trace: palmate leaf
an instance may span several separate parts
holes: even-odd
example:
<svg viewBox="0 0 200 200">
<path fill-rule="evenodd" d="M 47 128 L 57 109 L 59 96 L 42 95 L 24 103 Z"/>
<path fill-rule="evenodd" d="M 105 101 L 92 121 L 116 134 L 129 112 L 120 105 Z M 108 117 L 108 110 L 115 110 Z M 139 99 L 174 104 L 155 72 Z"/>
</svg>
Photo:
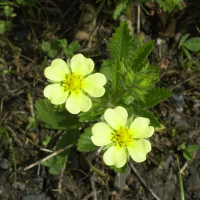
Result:
<svg viewBox="0 0 200 200">
<path fill-rule="evenodd" d="M 142 107 L 151 107 L 155 106 L 158 102 L 162 101 L 171 96 L 172 92 L 169 90 L 162 88 L 156 87 L 158 88 L 153 88 L 149 90 L 148 89 L 148 93 L 144 95 L 144 99 L 143 100 L 145 101 L 141 101 L 137 100 L 134 102 Z"/>
<path fill-rule="evenodd" d="M 69 127 L 75 127 L 79 126 L 80 122 L 78 122 L 78 117 L 70 114 L 66 109 L 60 112 L 55 110 L 54 107 L 46 97 L 45 99 L 41 99 L 35 102 L 37 103 L 34 104 L 36 111 L 36 117 L 37 119 L 41 124 L 43 126 L 46 128 L 53 129 L 66 130 L 68 126 Z"/>
</svg>

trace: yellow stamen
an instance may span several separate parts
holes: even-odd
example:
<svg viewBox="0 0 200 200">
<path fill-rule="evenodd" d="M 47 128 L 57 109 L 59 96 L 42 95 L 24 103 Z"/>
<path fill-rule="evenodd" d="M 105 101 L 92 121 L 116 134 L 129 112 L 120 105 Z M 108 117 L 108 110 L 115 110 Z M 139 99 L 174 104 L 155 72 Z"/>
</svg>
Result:
<svg viewBox="0 0 200 200">
<path fill-rule="evenodd" d="M 116 131 L 112 133 L 113 135 L 112 139 L 110 139 L 114 142 L 116 146 L 125 147 L 129 146 L 129 145 L 133 140 L 133 135 L 128 128 L 122 127 L 120 127 L 119 130 Z"/>
<path fill-rule="evenodd" d="M 82 90 L 83 86 L 83 82 L 84 80 L 81 75 L 78 75 L 74 73 L 70 74 L 66 74 L 66 79 L 61 82 L 61 87 L 62 85 L 64 87 L 64 91 L 67 91 L 73 93 L 73 92 L 77 94 Z"/>
</svg>

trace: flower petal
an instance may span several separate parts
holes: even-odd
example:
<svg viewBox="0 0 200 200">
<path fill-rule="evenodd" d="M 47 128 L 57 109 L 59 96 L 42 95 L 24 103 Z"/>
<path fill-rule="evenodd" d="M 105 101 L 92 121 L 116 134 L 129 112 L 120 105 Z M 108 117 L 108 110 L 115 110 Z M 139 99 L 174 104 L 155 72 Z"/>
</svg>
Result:
<svg viewBox="0 0 200 200">
<path fill-rule="evenodd" d="M 65 75 L 69 73 L 69 70 L 67 64 L 61 59 L 56 59 L 52 61 L 51 66 L 50 66 L 46 68 L 45 67 L 44 73 L 45 77 L 49 79 L 50 80 L 57 81 L 61 81 L 65 79 Z"/>
<path fill-rule="evenodd" d="M 112 128 L 116 130 L 120 128 L 121 126 L 125 126 L 127 121 L 128 114 L 125 108 L 124 108 L 120 106 L 119 106 L 114 109 L 107 109 L 104 114 L 105 119 Z"/>
<path fill-rule="evenodd" d="M 91 138 L 93 143 L 97 146 L 103 146 L 108 144 L 112 142 L 111 139 L 112 135 L 111 134 L 112 130 L 109 127 L 109 126 L 104 123 L 100 122 L 101 123 L 97 123 L 92 127 L 92 131 L 93 135 Z"/>
<path fill-rule="evenodd" d="M 46 86 L 44 90 L 44 96 L 48 98 L 51 102 L 53 104 L 58 105 L 63 104 L 66 100 L 68 96 L 68 92 L 65 92 L 63 88 L 64 87 L 62 87 L 58 84 L 51 84 L 47 86 Z"/>
<path fill-rule="evenodd" d="M 153 135 L 154 131 L 154 130 L 153 126 L 148 126 L 150 122 L 151 121 L 147 118 L 141 117 L 139 117 L 135 119 L 131 125 L 130 128 L 133 133 L 133 137 L 136 138 L 144 138 L 151 137 Z"/>
<path fill-rule="evenodd" d="M 86 112 L 91 108 L 92 104 L 92 103 L 89 97 L 85 96 L 84 94 L 80 92 L 81 93 L 75 94 L 77 93 L 71 93 L 69 97 L 66 102 L 66 108 L 69 112 L 73 114 L 77 114 L 81 111 Z"/>
<path fill-rule="evenodd" d="M 103 87 L 106 83 L 106 79 L 104 75 L 100 73 L 97 73 L 93 74 L 84 79 L 84 83 L 83 90 L 89 94 L 94 97 L 100 97 L 104 95 L 105 91 L 104 87 Z"/>
<path fill-rule="evenodd" d="M 114 165 L 118 168 L 120 168 L 124 166 L 127 160 L 126 154 L 124 149 L 116 146 L 112 146 L 104 153 L 103 158 L 104 162 L 108 165 Z"/>
<path fill-rule="evenodd" d="M 151 151 L 151 145 L 149 141 L 145 139 L 141 139 L 137 140 L 134 140 L 132 144 L 127 147 L 129 153 L 132 158 L 135 162 L 142 162 L 146 160 L 146 154 Z"/>
<path fill-rule="evenodd" d="M 89 58 L 85 58 L 82 54 L 76 54 L 78 55 L 74 55 L 71 60 L 71 69 L 74 74 L 74 72 L 80 75 L 84 76 L 92 72 L 94 68 L 94 64 L 93 60 Z"/>
</svg>

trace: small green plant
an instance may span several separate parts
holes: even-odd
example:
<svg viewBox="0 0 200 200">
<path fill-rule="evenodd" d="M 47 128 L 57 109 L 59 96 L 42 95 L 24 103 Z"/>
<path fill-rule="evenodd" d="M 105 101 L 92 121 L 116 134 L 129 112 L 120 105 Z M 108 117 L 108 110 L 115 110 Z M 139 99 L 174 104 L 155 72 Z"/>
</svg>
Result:
<svg viewBox="0 0 200 200">
<path fill-rule="evenodd" d="M 160 7 L 162 7 L 165 13 L 166 12 L 171 12 L 176 9 L 181 10 L 183 9 L 181 5 L 179 4 L 183 1 L 181 0 L 164 0 L 166 1 L 160 0 L 155 0 L 159 3 Z"/>
<path fill-rule="evenodd" d="M 190 145 L 186 146 L 185 142 L 183 142 L 179 145 L 179 149 L 183 150 L 183 156 L 184 156 L 186 160 L 192 161 L 194 159 L 191 153 L 195 152 L 195 151 L 199 150 L 200 146 L 198 145 Z"/>
<path fill-rule="evenodd" d="M 185 55 L 188 59 L 189 61 L 192 60 L 192 57 L 189 51 L 191 51 L 195 52 L 200 50 L 200 37 L 195 37 L 188 39 L 188 38 L 190 34 L 187 34 L 183 36 L 180 41 L 179 44 L 178 48 L 181 49 L 181 62 L 183 65 L 183 55 Z"/>
<path fill-rule="evenodd" d="M 4 35 L 4 34 L 12 28 L 13 24 L 11 21 L 7 20 L 0 20 L 0 34 Z"/>
<path fill-rule="evenodd" d="M 59 174 L 63 168 L 65 168 L 70 149 L 64 149 L 73 144 L 77 145 L 79 151 L 83 151 L 87 152 L 95 150 L 100 146 L 104 146 L 103 149 L 104 154 L 103 158 L 104 162 L 117 172 L 124 173 L 128 165 L 130 157 L 137 162 L 142 162 L 146 159 L 146 155 L 151 149 L 151 143 L 146 139 L 153 135 L 154 127 L 160 127 L 160 124 L 152 112 L 147 109 L 153 108 L 157 103 L 171 96 L 171 91 L 167 90 L 163 88 L 155 87 L 155 83 L 159 81 L 159 72 L 158 67 L 150 64 L 147 59 L 154 46 L 154 41 L 149 41 L 140 45 L 135 45 L 133 38 L 130 34 L 127 23 L 123 21 L 110 40 L 109 49 L 111 55 L 110 59 L 104 60 L 98 73 L 94 71 L 94 63 L 92 59 L 86 58 L 81 54 L 74 55 L 70 60 L 64 61 L 58 58 L 52 61 L 51 65 L 45 68 L 44 73 L 50 84 L 44 88 L 44 96 L 48 98 L 37 100 L 35 104 L 37 122 L 47 129 L 54 129 L 59 130 L 59 138 L 53 149 L 55 152 L 62 151 L 62 153 L 54 156 L 41 163 L 49 168 L 50 173 L 55 174 Z M 58 45 L 60 45 L 67 55 L 74 54 L 74 49 L 78 50 L 78 46 L 68 44 L 66 40 L 57 40 Z M 80 134 L 80 127 L 83 127 L 85 123 L 93 125 L 87 128 Z M 47 46 L 46 50 L 52 50 L 51 43 L 46 43 L 42 45 Z M 137 46 L 137 48 L 132 47 Z"/>
<path fill-rule="evenodd" d="M 26 127 L 26 129 L 29 129 L 34 128 L 32 129 L 36 128 L 37 123 L 36 122 L 35 118 L 31 117 L 28 118 L 29 122 L 29 123 Z"/>
<path fill-rule="evenodd" d="M 73 56 L 75 52 L 79 50 L 80 46 L 78 43 L 74 42 L 73 42 L 68 45 L 68 41 L 65 39 L 56 39 L 51 42 L 45 41 L 47 42 L 43 42 L 42 46 L 42 50 L 48 53 L 47 54 L 47 55 L 52 58 L 56 57 L 56 54 L 57 56 L 59 50 L 62 49 L 63 49 L 64 53 L 65 53 L 66 57 L 71 57 Z"/>
</svg>

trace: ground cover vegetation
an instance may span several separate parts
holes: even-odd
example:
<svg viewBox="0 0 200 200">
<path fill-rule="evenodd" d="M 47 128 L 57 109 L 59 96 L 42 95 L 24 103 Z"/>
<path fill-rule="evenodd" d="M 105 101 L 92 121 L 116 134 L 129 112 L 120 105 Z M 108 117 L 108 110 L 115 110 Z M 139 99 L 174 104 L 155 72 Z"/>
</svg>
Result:
<svg viewBox="0 0 200 200">
<path fill-rule="evenodd" d="M 12 1 L 7 0 L 0 2 L 0 98 L 0 195 L 1 199 L 18 199 L 22 200 L 37 199 L 80 199 L 84 200 L 153 199 L 182 199 L 200 199 L 200 166 L 199 147 L 200 143 L 199 128 L 199 106 L 200 86 L 199 82 L 200 42 L 200 18 L 199 13 L 200 3 L 192 0 L 188 1 L 178 0 L 100 0 L 54 1 L 20 0 Z"/>
</svg>

